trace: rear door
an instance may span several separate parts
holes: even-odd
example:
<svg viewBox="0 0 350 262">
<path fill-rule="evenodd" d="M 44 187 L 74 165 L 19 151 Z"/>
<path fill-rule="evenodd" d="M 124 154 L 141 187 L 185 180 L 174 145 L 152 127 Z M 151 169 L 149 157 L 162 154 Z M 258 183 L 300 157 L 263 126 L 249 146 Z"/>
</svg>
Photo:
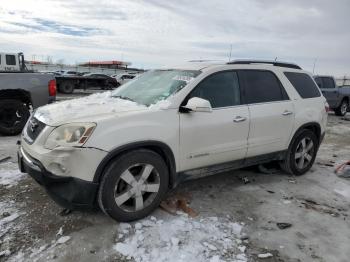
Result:
<svg viewBox="0 0 350 262">
<path fill-rule="evenodd" d="M 180 152 L 181 170 L 187 170 L 228 162 L 235 160 L 244 160 L 247 150 L 247 141 L 249 129 L 249 113 L 247 105 L 242 104 L 239 82 L 237 73 L 232 71 L 224 71 L 210 75 L 197 85 L 185 100 L 183 104 L 187 104 L 188 99 L 195 97 L 203 98 L 209 101 L 213 109 L 211 113 L 205 112 L 200 112 L 180 113 Z"/>
<path fill-rule="evenodd" d="M 270 71 L 260 70 L 241 70 L 238 75 L 243 86 L 245 102 L 248 104 L 250 115 L 250 128 L 248 140 L 248 147 L 247 158 L 285 150 L 288 144 L 294 121 L 294 107 L 282 85 L 274 73 Z"/>
</svg>

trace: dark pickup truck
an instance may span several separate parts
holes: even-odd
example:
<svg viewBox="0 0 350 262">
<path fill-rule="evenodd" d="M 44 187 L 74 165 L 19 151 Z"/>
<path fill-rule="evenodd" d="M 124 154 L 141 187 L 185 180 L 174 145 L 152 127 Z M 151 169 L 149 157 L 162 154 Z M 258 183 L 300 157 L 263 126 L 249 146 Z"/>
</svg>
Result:
<svg viewBox="0 0 350 262">
<path fill-rule="evenodd" d="M 321 90 L 328 103 L 330 108 L 334 110 L 335 114 L 339 116 L 343 116 L 348 112 L 350 111 L 350 105 L 349 107 L 350 97 L 350 86 L 337 86 L 335 79 L 331 76 L 321 76 L 319 75 L 314 77 L 316 82 Z"/>
</svg>

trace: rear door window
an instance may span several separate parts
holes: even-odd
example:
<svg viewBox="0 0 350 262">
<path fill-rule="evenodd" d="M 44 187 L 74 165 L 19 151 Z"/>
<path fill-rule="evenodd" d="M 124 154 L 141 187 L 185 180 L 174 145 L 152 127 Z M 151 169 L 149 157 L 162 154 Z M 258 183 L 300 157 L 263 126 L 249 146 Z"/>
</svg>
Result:
<svg viewBox="0 0 350 262">
<path fill-rule="evenodd" d="M 247 103 L 249 104 L 269 102 L 288 100 L 288 96 L 282 85 L 275 75 L 275 74 L 269 71 L 255 70 L 239 70 L 239 76 L 240 80 L 244 85 L 244 95 Z"/>
<path fill-rule="evenodd" d="M 213 108 L 227 107 L 232 106 L 241 105 L 239 82 L 237 72 L 227 71 L 223 71 L 209 76 L 199 83 L 195 88 L 190 94 L 187 99 L 186 104 L 189 99 L 193 97 L 197 97 L 208 100 Z"/>
<path fill-rule="evenodd" d="M 291 83 L 302 98 L 307 98 L 320 97 L 321 95 L 319 90 L 310 76 L 304 73 L 288 72 L 284 72 L 285 75 Z"/>
<path fill-rule="evenodd" d="M 333 79 L 329 77 L 322 77 L 323 83 L 323 88 L 335 88 L 335 85 Z"/>
</svg>

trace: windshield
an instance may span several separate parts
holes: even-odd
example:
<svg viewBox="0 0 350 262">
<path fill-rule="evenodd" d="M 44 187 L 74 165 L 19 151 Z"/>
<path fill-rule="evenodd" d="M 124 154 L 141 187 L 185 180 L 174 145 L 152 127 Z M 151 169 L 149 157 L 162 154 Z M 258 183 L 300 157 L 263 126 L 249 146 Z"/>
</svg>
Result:
<svg viewBox="0 0 350 262">
<path fill-rule="evenodd" d="M 120 87 L 112 93 L 112 97 L 117 97 L 128 100 L 134 101 L 134 102 L 148 106 L 150 105 L 166 99 L 171 95 L 177 92 L 187 85 L 191 80 L 199 75 L 202 71 L 188 70 L 153 70 L 148 72 L 147 72 Z"/>
</svg>

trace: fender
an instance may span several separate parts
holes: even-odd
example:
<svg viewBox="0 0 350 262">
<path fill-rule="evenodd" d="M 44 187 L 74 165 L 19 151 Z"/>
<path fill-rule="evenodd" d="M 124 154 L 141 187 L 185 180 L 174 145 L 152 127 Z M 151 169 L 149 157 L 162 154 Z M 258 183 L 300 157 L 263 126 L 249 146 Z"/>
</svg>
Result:
<svg viewBox="0 0 350 262">
<path fill-rule="evenodd" d="M 172 188 L 176 185 L 176 181 L 177 179 L 175 158 L 173 153 L 170 147 L 166 144 L 158 141 L 149 140 L 147 141 L 143 141 L 130 143 L 114 149 L 108 153 L 106 157 L 101 161 L 96 170 L 93 181 L 95 183 L 99 183 L 103 175 L 105 169 L 111 161 L 120 155 L 126 152 L 137 149 L 143 148 L 152 150 L 156 152 L 161 155 L 168 167 L 169 171 L 169 187 Z"/>
<path fill-rule="evenodd" d="M 319 123 L 315 122 L 310 122 L 302 125 L 297 129 L 292 138 L 290 142 L 289 147 L 291 146 L 294 141 L 296 136 L 300 133 L 300 131 L 304 129 L 308 129 L 314 132 L 319 141 L 319 145 L 318 145 L 319 147 L 321 143 L 323 138 L 324 134 L 321 134 L 321 127 Z"/>
</svg>

